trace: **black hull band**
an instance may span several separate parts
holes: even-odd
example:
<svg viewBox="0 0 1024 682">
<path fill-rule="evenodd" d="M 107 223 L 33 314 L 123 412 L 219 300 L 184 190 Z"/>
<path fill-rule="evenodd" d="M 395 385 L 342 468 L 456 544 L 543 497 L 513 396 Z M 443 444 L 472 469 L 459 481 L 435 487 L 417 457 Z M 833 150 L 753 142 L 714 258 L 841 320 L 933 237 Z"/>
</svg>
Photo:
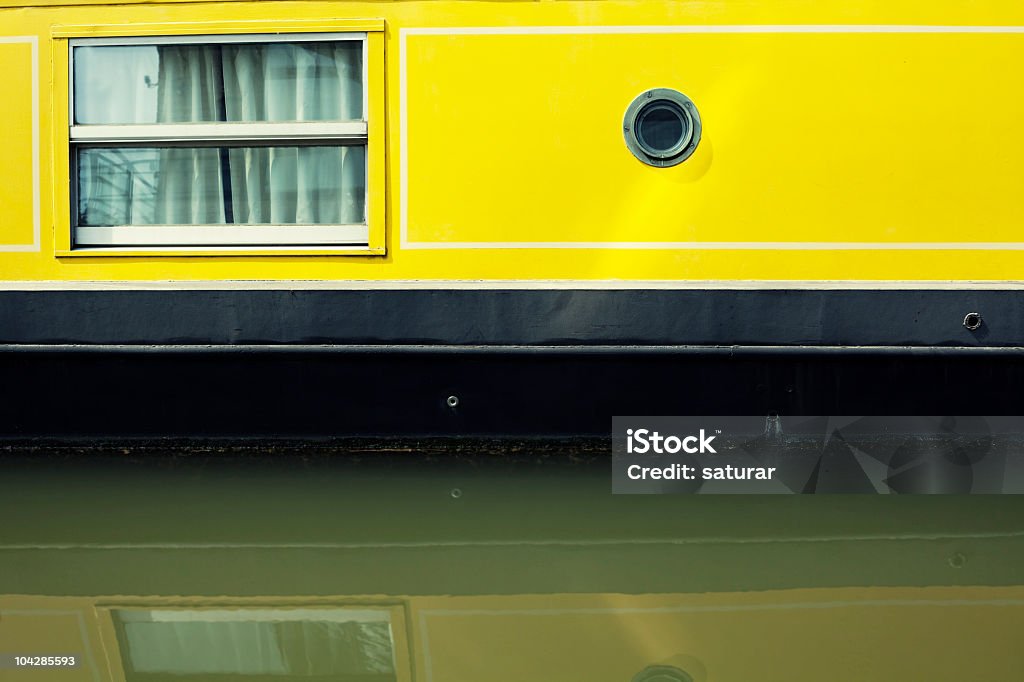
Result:
<svg viewBox="0 0 1024 682">
<path fill-rule="evenodd" d="M 671 415 L 808 415 L 1021 414 L 1024 356 L 999 354 L 948 355 L 728 354 L 545 351 L 528 353 L 310 352 L 281 350 L 272 352 L 0 352 L 5 391 L 0 396 L 0 437 L 10 439 L 65 438 L 303 438 L 426 436 L 610 437 L 612 416 L 656 414 Z"/>
<path fill-rule="evenodd" d="M 743 346 L 805 345 L 812 346 L 1015 347 L 1024 342 L 1024 292 L 995 290 L 417 290 L 146 290 L 0 291 L 0 344 L 317 344 L 654 345 Z M 965 315 L 981 313 L 980 326 L 972 331 L 964 326 Z"/>
</svg>

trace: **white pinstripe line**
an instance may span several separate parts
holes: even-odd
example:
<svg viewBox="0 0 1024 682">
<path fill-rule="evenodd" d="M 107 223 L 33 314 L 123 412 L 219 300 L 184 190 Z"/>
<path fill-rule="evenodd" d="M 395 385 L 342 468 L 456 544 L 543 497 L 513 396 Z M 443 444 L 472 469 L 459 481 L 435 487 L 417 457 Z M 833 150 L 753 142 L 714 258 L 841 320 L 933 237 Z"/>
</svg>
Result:
<svg viewBox="0 0 1024 682">
<path fill-rule="evenodd" d="M 665 250 L 821 250 L 835 251 L 856 250 L 903 250 L 926 251 L 965 250 L 1024 250 L 1024 242 L 797 242 L 727 241 L 649 242 L 441 242 L 422 242 L 406 242 L 403 248 L 416 249 L 576 249 Z"/>
<path fill-rule="evenodd" d="M 994 280 L 988 281 L 966 280 L 683 280 L 547 279 L 525 280 L 493 279 L 425 279 L 420 280 L 193 280 L 117 281 L 85 280 L 81 281 L 45 280 L 0 281 L 0 291 L 148 291 L 152 290 L 193 291 L 224 290 L 437 290 L 692 290 L 839 290 L 872 291 L 905 290 L 946 291 L 1024 291 L 1024 280 Z"/>
<path fill-rule="evenodd" d="M 39 252 L 41 247 L 41 215 L 40 156 L 39 68 L 38 36 L 8 36 L 0 38 L 0 44 L 29 44 L 31 53 L 31 83 L 32 137 L 31 141 L 32 149 L 32 177 L 33 187 L 32 191 L 33 211 L 33 244 L 8 244 L 0 245 L 0 252 Z"/>
<path fill-rule="evenodd" d="M 480 27 L 425 27 L 403 28 L 399 32 L 410 35 L 514 35 L 669 34 L 965 34 L 1024 34 L 1024 26 L 970 26 L 956 25 L 844 24 L 720 24 L 716 25 L 633 25 L 603 26 L 502 26 Z"/>
</svg>

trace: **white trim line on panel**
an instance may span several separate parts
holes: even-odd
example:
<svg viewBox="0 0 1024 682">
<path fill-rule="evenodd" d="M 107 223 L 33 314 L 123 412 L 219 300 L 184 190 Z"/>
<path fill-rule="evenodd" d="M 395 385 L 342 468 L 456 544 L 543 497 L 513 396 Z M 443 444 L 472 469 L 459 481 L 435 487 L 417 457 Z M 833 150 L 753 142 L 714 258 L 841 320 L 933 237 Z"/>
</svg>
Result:
<svg viewBox="0 0 1024 682">
<path fill-rule="evenodd" d="M 408 248 L 409 243 L 408 236 L 408 121 L 406 105 L 407 99 L 407 32 L 413 29 L 399 29 L 399 78 L 400 144 L 399 213 L 399 240 L 401 248 Z"/>
<path fill-rule="evenodd" d="M 15 44 L 26 43 L 30 45 L 31 57 L 32 139 L 32 178 L 33 186 L 32 190 L 33 212 L 33 244 L 0 244 L 0 252 L 39 252 L 41 243 L 40 137 L 39 78 L 39 59 L 38 36 L 10 36 L 0 38 L 0 44 Z"/>
<path fill-rule="evenodd" d="M 636 34 L 949 34 L 1015 34 L 1024 33 L 1024 26 L 987 26 L 867 24 L 744 24 L 696 25 L 630 25 L 608 26 L 523 26 L 437 27 L 403 28 L 399 32 L 411 35 L 511 35 Z"/>
<path fill-rule="evenodd" d="M 400 184 L 399 247 L 404 249 L 590 249 L 713 250 L 985 250 L 989 251 L 1024 250 L 1024 242 L 945 242 L 939 243 L 829 242 L 475 242 L 411 241 L 408 236 L 408 190 L 407 35 L 445 36 L 528 35 L 712 34 L 1024 34 L 1024 26 L 878 25 L 839 25 L 795 24 L 761 25 L 738 24 L 731 25 L 560 26 L 423 27 L 399 29 L 399 48 Z"/>
<path fill-rule="evenodd" d="M 1024 242 L 793 242 L 725 241 L 719 242 L 703 241 L 681 242 L 608 242 L 408 242 L 402 246 L 411 249 L 582 249 L 659 250 L 833 250 L 922 250 L 926 251 L 957 250 L 1024 250 Z"/>
<path fill-rule="evenodd" d="M 421 280 L 168 280 L 142 281 L 63 281 L 59 280 L 21 281 L 0 281 L 0 291 L 45 291 L 242 290 L 554 290 L 843 290 L 869 291 L 902 290 L 951 291 L 977 291 L 981 290 L 1024 291 L 1024 281 L 982 281 L 918 280 L 902 281 L 880 280 L 589 280 L 460 280 L 425 279 Z"/>
</svg>

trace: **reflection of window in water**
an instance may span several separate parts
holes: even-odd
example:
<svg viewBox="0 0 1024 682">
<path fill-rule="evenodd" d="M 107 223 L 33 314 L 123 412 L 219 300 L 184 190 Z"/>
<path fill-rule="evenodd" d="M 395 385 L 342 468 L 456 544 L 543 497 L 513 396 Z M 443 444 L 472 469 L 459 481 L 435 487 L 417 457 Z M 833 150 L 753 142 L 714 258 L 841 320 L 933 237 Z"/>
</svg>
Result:
<svg viewBox="0 0 1024 682">
<path fill-rule="evenodd" d="M 221 609 L 126 609 L 113 612 L 119 638 L 122 662 L 127 682 L 157 682 L 194 679 L 234 680 L 253 675 L 266 680 L 330 679 L 342 682 L 383 682 L 395 680 L 390 614 L 387 610 L 325 609 Z"/>
</svg>

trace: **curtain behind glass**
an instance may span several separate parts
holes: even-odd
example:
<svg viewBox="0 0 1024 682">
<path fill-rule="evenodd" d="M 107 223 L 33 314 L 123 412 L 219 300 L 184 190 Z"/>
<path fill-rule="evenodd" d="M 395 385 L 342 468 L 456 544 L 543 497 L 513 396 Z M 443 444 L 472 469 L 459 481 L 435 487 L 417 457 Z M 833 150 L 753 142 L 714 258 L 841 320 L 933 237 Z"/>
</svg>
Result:
<svg viewBox="0 0 1024 682">
<path fill-rule="evenodd" d="M 177 123 L 221 121 L 240 122 L 338 121 L 362 119 L 362 90 L 361 43 L 355 40 L 331 43 L 288 43 L 197 45 L 161 45 L 156 47 L 159 58 L 157 100 L 157 123 Z"/>
<path fill-rule="evenodd" d="M 84 226 L 247 223 L 252 224 L 357 224 L 365 221 L 363 210 L 365 190 L 365 145 L 349 147 L 205 147 L 201 148 L 153 147 L 87 147 L 77 150 L 78 224 Z"/>
<path fill-rule="evenodd" d="M 165 123 L 262 121 L 279 122 L 298 120 L 344 121 L 362 119 L 362 44 L 359 40 L 326 42 L 172 45 L 107 45 L 74 47 L 74 120 L 76 125 L 120 125 Z"/>
<path fill-rule="evenodd" d="M 350 224 L 364 222 L 365 156 L 364 147 L 249 147 L 229 149 L 179 148 L 161 149 L 154 216 L 155 224 Z M 357 42 L 157 46 L 159 57 L 157 123 L 218 122 L 285 122 L 350 120 L 362 118 L 361 44 Z M 334 179 L 331 188 L 324 190 L 324 178 Z M 132 211 L 132 215 L 145 216 L 145 211 Z"/>
</svg>

